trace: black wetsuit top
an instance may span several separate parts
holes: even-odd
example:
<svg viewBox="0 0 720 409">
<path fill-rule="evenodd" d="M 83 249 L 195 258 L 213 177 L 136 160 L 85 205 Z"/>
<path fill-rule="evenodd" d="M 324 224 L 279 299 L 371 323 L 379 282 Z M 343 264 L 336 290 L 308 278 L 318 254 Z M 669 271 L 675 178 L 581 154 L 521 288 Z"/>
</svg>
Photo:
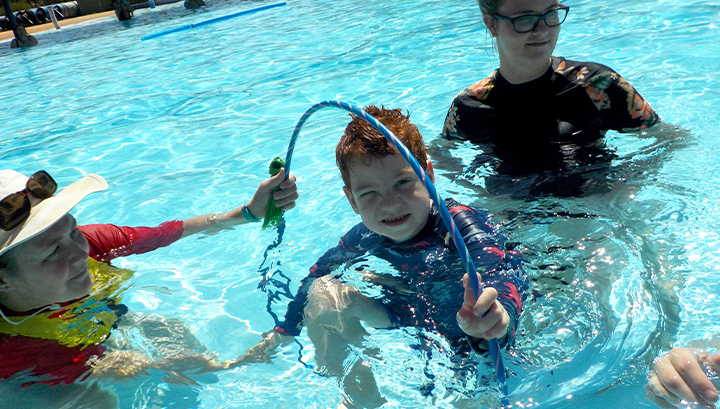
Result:
<svg viewBox="0 0 720 409">
<path fill-rule="evenodd" d="M 482 146 L 485 152 L 498 161 L 495 165 L 497 173 L 507 175 L 523 175 L 535 172 L 565 170 L 610 160 L 614 156 L 605 148 L 601 139 L 607 130 L 625 132 L 636 131 L 653 125 L 659 121 L 659 117 L 642 96 L 623 78 L 609 67 L 595 63 L 570 61 L 560 57 L 552 57 L 551 66 L 543 76 L 527 83 L 511 84 L 497 70 L 485 79 L 469 87 L 456 96 L 447 114 L 442 134 L 446 139 L 467 140 Z"/>
<path fill-rule="evenodd" d="M 310 270 L 310 274 L 302 280 L 298 293 L 290 303 L 284 321 L 274 329 L 279 333 L 296 336 L 301 332 L 303 325 L 303 314 L 311 285 L 315 279 L 330 274 L 341 266 L 361 262 L 371 255 L 387 261 L 397 270 L 397 277 L 411 292 L 398 292 L 394 288 L 384 287 L 380 301 L 384 304 L 392 321 L 398 326 L 413 326 L 435 331 L 446 337 L 455 345 L 465 339 L 465 335 L 458 326 L 455 318 L 463 303 L 463 289 L 461 279 L 464 273 L 461 260 L 439 213 L 433 209 L 424 228 L 414 238 L 402 243 L 396 243 L 370 230 L 361 222 L 342 237 L 338 245 L 325 253 Z M 494 287 L 499 293 L 498 299 L 507 311 L 511 319 L 507 339 L 510 343 L 514 340 L 517 322 L 528 287 L 527 276 L 520 264 L 520 255 L 511 251 L 506 251 L 486 212 L 481 212 L 448 199 L 446 204 L 466 244 L 477 272 L 482 275 L 483 285 Z"/>
</svg>

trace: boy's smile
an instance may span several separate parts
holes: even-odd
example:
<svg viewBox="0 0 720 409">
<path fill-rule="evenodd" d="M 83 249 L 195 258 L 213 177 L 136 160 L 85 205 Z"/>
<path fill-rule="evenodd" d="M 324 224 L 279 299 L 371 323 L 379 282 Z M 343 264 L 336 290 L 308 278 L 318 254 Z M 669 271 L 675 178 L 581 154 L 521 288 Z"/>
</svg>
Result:
<svg viewBox="0 0 720 409">
<path fill-rule="evenodd" d="M 425 188 L 405 159 L 399 154 L 385 156 L 382 159 L 366 154 L 353 157 L 349 169 L 349 185 L 343 189 L 355 213 L 359 214 L 367 228 L 396 242 L 408 241 L 423 229 L 427 221 L 432 202 Z M 426 172 L 430 180 L 434 182 L 434 175 L 431 163 L 428 159 Z"/>
</svg>

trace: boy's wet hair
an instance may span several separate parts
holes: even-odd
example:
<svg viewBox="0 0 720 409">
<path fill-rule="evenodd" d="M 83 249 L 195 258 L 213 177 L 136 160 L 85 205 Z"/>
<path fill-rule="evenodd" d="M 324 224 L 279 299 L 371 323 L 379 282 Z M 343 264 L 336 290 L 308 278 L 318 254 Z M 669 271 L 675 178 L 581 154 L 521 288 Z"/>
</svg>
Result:
<svg viewBox="0 0 720 409">
<path fill-rule="evenodd" d="M 350 163 L 353 158 L 365 155 L 381 159 L 389 155 L 399 154 L 398 150 L 378 131 L 365 120 L 351 113 L 352 120 L 347 126 L 343 135 L 336 148 L 336 162 L 345 185 L 350 189 L 349 177 Z M 405 116 L 400 108 L 392 109 L 381 108 L 371 105 L 363 109 L 386 126 L 408 149 L 415 157 L 424 170 L 427 165 L 427 149 L 418 128 L 409 121 L 409 113 Z"/>
</svg>

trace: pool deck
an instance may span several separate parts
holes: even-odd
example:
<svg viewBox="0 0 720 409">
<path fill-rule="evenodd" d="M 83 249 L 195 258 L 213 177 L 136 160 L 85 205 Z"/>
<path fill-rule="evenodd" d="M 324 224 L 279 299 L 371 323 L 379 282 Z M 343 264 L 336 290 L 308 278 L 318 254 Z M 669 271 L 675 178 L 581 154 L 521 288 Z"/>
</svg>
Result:
<svg viewBox="0 0 720 409">
<path fill-rule="evenodd" d="M 59 20 L 58 23 L 61 28 L 67 26 L 78 23 L 109 16 L 115 16 L 114 10 L 81 16 L 68 19 Z M 52 23 L 47 23 L 35 26 L 31 26 L 27 28 L 28 33 L 32 34 L 48 30 L 54 30 L 55 28 Z M 12 39 L 14 36 L 11 30 L 0 32 L 0 42 Z"/>
</svg>

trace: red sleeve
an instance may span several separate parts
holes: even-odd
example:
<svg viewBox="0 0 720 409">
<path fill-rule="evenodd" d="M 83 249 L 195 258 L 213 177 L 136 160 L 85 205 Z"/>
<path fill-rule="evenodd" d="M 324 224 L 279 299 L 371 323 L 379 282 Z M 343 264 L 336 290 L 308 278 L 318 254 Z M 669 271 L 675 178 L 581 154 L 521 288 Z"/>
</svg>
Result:
<svg viewBox="0 0 720 409">
<path fill-rule="evenodd" d="M 155 227 L 135 227 L 117 226 L 110 224 L 99 224 L 87 225 L 78 227 L 89 242 L 90 248 L 90 257 L 98 261 L 107 263 L 115 258 L 135 254 L 142 254 L 170 244 L 178 240 L 182 235 L 184 230 L 182 221 L 169 221 Z"/>
</svg>

